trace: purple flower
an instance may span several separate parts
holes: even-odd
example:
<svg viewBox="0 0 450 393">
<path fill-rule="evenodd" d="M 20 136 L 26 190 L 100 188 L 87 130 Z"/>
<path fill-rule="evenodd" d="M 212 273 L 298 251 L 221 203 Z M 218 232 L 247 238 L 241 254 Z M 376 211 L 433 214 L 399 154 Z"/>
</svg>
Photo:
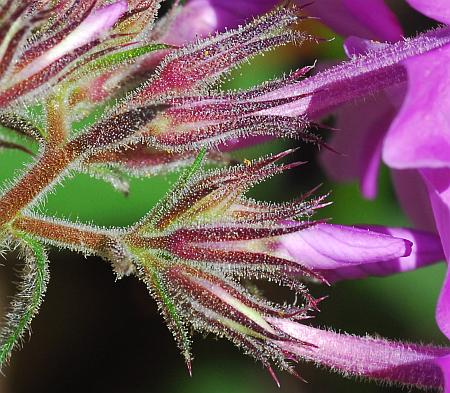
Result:
<svg viewBox="0 0 450 393">
<path fill-rule="evenodd" d="M 167 27 L 160 37 L 164 42 L 177 45 L 188 43 L 207 36 L 212 33 L 237 27 L 239 25 L 243 25 L 254 17 L 264 14 L 274 8 L 279 2 L 271 0 L 246 1 L 237 7 L 232 3 L 221 0 L 191 0 L 183 7 L 177 8 L 173 10 Z"/>
<path fill-rule="evenodd" d="M 380 39 L 384 41 L 397 41 L 402 35 L 402 30 L 394 14 L 386 5 L 383 0 L 370 0 L 362 2 L 357 0 L 319 0 L 311 3 L 305 9 L 309 15 L 319 17 L 322 22 L 329 26 L 341 35 L 355 35 L 369 39 Z"/>
<path fill-rule="evenodd" d="M 440 369 L 436 362 L 449 354 L 450 349 L 391 342 L 384 340 L 350 336 L 306 326 L 302 322 L 317 310 L 321 300 L 311 296 L 301 278 L 323 283 L 335 273 L 342 276 L 341 269 L 356 268 L 396 261 L 406 269 L 432 262 L 442 253 L 439 239 L 434 235 L 399 229 L 380 228 L 366 229 L 316 223 L 308 218 L 314 211 L 324 205 L 322 196 L 311 200 L 304 198 L 284 204 L 263 204 L 242 196 L 251 186 L 272 175 L 297 166 L 299 163 L 275 164 L 290 151 L 246 164 L 220 170 L 202 171 L 199 159 L 165 198 L 125 234 L 126 249 L 133 255 L 140 278 L 147 284 L 180 348 L 191 371 L 190 330 L 213 333 L 229 339 L 263 364 L 278 383 L 272 367 L 273 363 L 297 376 L 289 361 L 311 361 L 344 373 L 425 388 L 441 387 L 444 383 Z M 280 305 L 253 294 L 242 283 L 242 278 L 274 281 L 289 288 L 303 299 L 300 305 Z M 417 249 L 412 253 L 413 243 L 403 237 L 415 238 Z"/>
<path fill-rule="evenodd" d="M 448 114 L 450 100 L 449 89 L 450 75 L 446 66 L 450 53 L 450 45 L 445 45 L 431 52 L 406 58 L 402 63 L 408 77 L 403 85 L 383 91 L 361 103 L 340 110 L 339 126 L 343 131 L 336 136 L 332 145 L 336 149 L 347 154 L 347 157 L 338 157 L 328 152 L 323 153 L 323 161 L 330 174 L 336 179 L 345 180 L 356 177 L 360 177 L 362 193 L 367 197 L 372 198 L 376 196 L 376 181 L 381 158 L 393 169 L 393 177 L 399 198 L 405 210 L 420 228 L 437 229 L 443 245 L 446 259 L 450 260 L 450 173 L 449 169 L 450 145 L 450 130 Z M 442 331 L 450 337 L 450 281 L 447 273 L 436 310 L 436 319 Z M 410 4 L 423 13 L 445 23 L 449 22 L 448 4 L 443 1 L 432 2 L 410 1 Z M 383 45 L 365 42 L 353 38 L 347 40 L 346 46 L 348 54 L 353 55 L 369 50 L 383 52 Z M 446 374 L 448 359 L 440 361 Z"/>
<path fill-rule="evenodd" d="M 445 220 L 448 215 L 446 198 L 447 182 L 445 169 L 440 170 L 439 176 L 434 168 L 448 165 L 447 135 L 445 131 L 448 127 L 445 113 L 440 108 L 446 104 L 446 85 L 441 82 L 447 78 L 446 60 L 450 39 L 448 29 L 442 28 L 411 39 L 389 45 L 363 41 L 355 38 L 347 41 L 347 51 L 354 59 L 299 82 L 294 81 L 288 86 L 274 89 L 249 100 L 260 104 L 270 102 L 269 106 L 253 113 L 263 121 L 264 116 L 284 116 L 287 127 L 299 130 L 303 127 L 295 127 L 292 120 L 299 116 L 306 116 L 310 119 L 316 119 L 342 105 L 341 129 L 351 128 L 353 133 L 340 132 L 336 140 L 342 139 L 342 146 L 357 146 L 358 166 L 352 161 L 329 152 L 325 153 L 330 162 L 328 166 L 336 173 L 335 177 L 348 179 L 357 176 L 361 178 L 363 193 L 370 198 L 376 196 L 376 181 L 381 155 L 387 164 L 403 171 L 395 171 L 396 184 L 407 183 L 413 174 L 405 169 L 420 169 L 419 175 L 424 179 L 429 191 L 439 232 L 444 242 L 449 236 Z M 401 34 L 399 24 L 382 1 L 373 1 L 361 7 L 359 3 L 354 1 L 333 2 L 333 12 L 322 3 L 312 4 L 311 10 L 316 11 L 340 32 L 349 33 L 349 25 L 357 28 L 352 32 L 367 37 L 395 41 Z M 216 15 L 228 15 L 222 19 L 231 24 L 240 22 L 243 14 L 235 13 L 235 19 L 231 20 L 225 2 L 208 3 L 215 11 Z M 431 16 L 438 15 L 444 22 L 446 13 L 439 13 L 439 2 L 423 9 L 425 2 L 411 2 L 414 6 Z M 429 203 L 425 202 L 422 209 L 412 209 L 415 219 L 426 225 L 427 229 L 433 229 L 433 224 L 422 212 L 429 210 Z M 355 111 L 352 107 L 354 101 L 364 96 L 366 110 Z M 260 11 L 258 2 L 248 2 L 247 17 Z M 406 191 L 400 192 L 403 204 L 410 205 Z M 446 331 L 442 318 L 446 308 L 442 308 L 439 313 L 440 326 Z M 207 127 L 206 131 L 210 133 L 217 127 L 224 129 L 223 123 Z M 409 193 L 409 197 L 424 194 L 424 188 L 422 184 L 419 192 Z M 277 100 L 286 100 L 291 98 L 293 102 L 275 106 Z M 359 22 L 354 24 L 344 23 L 349 16 Z M 352 156 L 348 151 L 333 143 L 336 149 Z M 222 28 L 220 19 L 216 19 L 215 28 Z M 213 99 L 214 104 L 221 110 L 226 109 Z M 196 105 L 196 109 L 206 104 L 208 100 Z M 189 3 L 192 8 L 197 2 L 193 0 Z M 365 33 L 361 34 L 360 26 L 364 27 Z M 349 112 L 350 116 L 345 116 L 345 111 Z M 427 83 L 420 83 L 427 78 Z M 229 113 L 237 113 L 235 109 Z"/>
<path fill-rule="evenodd" d="M 450 22 L 450 11 L 447 2 L 444 0 L 438 0 L 431 2 L 424 0 L 406 0 L 409 4 L 420 12 L 429 17 L 441 22 L 446 23 Z"/>
<path fill-rule="evenodd" d="M 164 36 L 168 43 L 179 44 L 192 41 L 197 38 L 204 37 L 211 33 L 237 27 L 252 19 L 269 11 L 281 3 L 276 0 L 249 0 L 237 6 L 225 0 L 189 0 L 183 9 L 178 10 Z M 395 16 L 382 0 L 369 0 L 362 3 L 356 0 L 321 0 L 306 4 L 304 9 L 307 14 L 320 17 L 322 21 L 333 28 L 339 33 L 345 35 L 356 35 L 370 39 L 381 39 L 389 41 L 394 41 L 400 38 L 402 34 L 401 28 Z M 306 3 L 298 0 L 295 2 L 300 6 Z"/>
<path fill-rule="evenodd" d="M 347 53 L 354 59 L 287 87 L 270 91 L 254 101 L 268 101 L 297 96 L 292 102 L 262 110 L 259 115 L 305 116 L 314 119 L 340 106 L 339 128 L 353 132 L 341 131 L 332 144 L 336 150 L 349 154 L 348 159 L 329 152 L 324 153 L 324 161 L 335 178 L 348 179 L 360 177 L 363 194 L 372 199 L 376 194 L 376 182 L 381 158 L 395 170 L 394 177 L 401 201 L 416 223 L 424 228 L 433 229 L 434 223 L 429 216 L 431 202 L 435 221 L 447 258 L 450 258 L 450 172 L 448 168 L 450 149 L 448 110 L 449 95 L 447 85 L 449 74 L 446 65 L 450 56 L 450 36 L 447 29 L 442 28 L 411 39 L 389 45 L 352 38 L 346 42 Z M 309 7 L 342 34 L 355 34 L 365 38 L 396 41 L 402 36 L 399 24 L 381 0 L 362 5 L 354 1 L 338 1 L 330 3 L 323 1 Z M 392 261 L 382 263 L 343 267 L 329 271 L 325 267 L 321 272 L 332 280 L 344 277 L 360 277 L 370 274 L 383 275 L 415 268 L 422 263 L 405 264 Z M 450 282 L 446 280 L 437 309 L 437 321 L 443 332 L 450 336 Z M 443 22 L 449 22 L 448 6 L 442 1 L 435 2 L 409 1 L 418 10 Z M 292 240 L 285 240 L 278 245 L 280 251 L 294 253 L 304 251 L 306 230 L 301 234 L 290 235 Z M 218 2 L 215 6 L 216 18 L 226 3 Z M 428 240 L 438 243 L 437 239 L 424 234 L 423 244 L 430 244 Z M 354 102 L 363 96 L 365 100 L 355 112 Z M 444 255 L 439 250 L 430 259 L 441 259 Z M 256 5 L 247 12 L 249 16 L 258 10 Z M 217 18 L 214 23 L 218 30 L 223 26 Z M 351 152 L 347 151 L 348 146 L 357 147 Z M 236 14 L 234 21 L 240 21 L 241 16 Z M 224 17 L 228 24 L 234 22 Z M 356 165 L 352 158 L 358 160 Z"/>
<path fill-rule="evenodd" d="M 5 241 L 22 248 L 30 261 L 40 269 L 39 277 L 27 274 L 21 295 L 31 303 L 14 303 L 15 310 L 3 335 L 0 364 L 9 356 L 11 349 L 39 305 L 45 286 L 46 253 L 41 242 L 87 253 L 94 253 L 109 261 L 118 275 L 136 273 L 149 287 L 190 368 L 191 329 L 228 338 L 260 362 L 273 374 L 272 363 L 296 375 L 290 361 L 308 360 L 351 374 L 425 388 L 443 387 L 448 349 L 341 335 L 303 325 L 321 303 L 308 292 L 307 282 L 321 283 L 371 274 L 389 274 L 433 263 L 443 255 L 440 241 L 434 234 L 395 228 L 363 228 L 332 225 L 310 220 L 314 211 L 326 205 L 323 197 L 310 198 L 309 194 L 289 203 L 262 203 L 245 197 L 246 192 L 257 183 L 302 163 L 279 164 L 291 151 L 223 169 L 203 170 L 201 163 L 206 148 L 242 136 L 268 135 L 298 138 L 320 144 L 320 138 L 307 129 L 310 121 L 348 102 L 396 84 L 401 86 L 408 78 L 402 62 L 444 47 L 450 42 L 449 30 L 442 28 L 408 41 L 376 46 L 368 53 L 307 79 L 300 80 L 310 68 L 301 69 L 286 78 L 276 80 L 247 91 L 217 92 L 210 86 L 233 67 L 253 56 L 276 46 L 304 40 L 306 36 L 289 28 L 302 18 L 288 8 L 280 8 L 237 29 L 177 48 L 146 41 L 162 37 L 183 43 L 189 35 L 171 36 L 171 28 L 185 24 L 183 12 L 171 11 L 154 32 L 150 32 L 158 2 L 117 1 L 103 6 L 95 1 L 44 3 L 31 7 L 28 2 L 6 2 L 1 11 L 14 17 L 1 19 L 0 29 L 7 33 L 0 47 L 1 108 L 9 108 L 45 86 L 43 132 L 14 114 L 2 114 L 2 124 L 13 125 L 12 130 L 36 137 L 43 150 L 23 176 L 15 180 L 0 197 L 0 221 L 8 236 Z M 194 162 L 167 195 L 140 220 L 128 228 L 100 228 L 42 216 L 32 211 L 33 204 L 70 170 L 84 170 L 84 166 L 110 162 L 134 169 L 142 163 L 172 163 L 190 159 Z M 148 80 L 130 92 L 107 108 L 102 116 L 73 135 L 70 129 L 80 105 L 91 104 L 86 97 L 90 85 L 111 78 L 119 85 L 145 68 L 123 67 L 135 59 L 162 48 L 167 55 Z M 272 280 L 297 294 L 301 304 L 279 304 L 263 298 L 245 286 L 243 279 Z M 202 34 L 221 19 L 231 23 L 270 6 L 269 2 L 247 3 L 238 17 L 221 2 L 213 3 L 216 20 L 201 26 Z M 361 10 L 357 3 L 341 3 L 334 16 L 349 10 Z M 367 14 L 361 20 L 371 24 L 368 36 L 380 28 Z M 391 17 L 380 2 L 371 2 L 371 9 Z M 394 24 L 384 33 L 391 38 L 399 33 Z M 194 160 L 192 152 L 202 147 L 202 153 Z M 355 40 L 355 49 L 368 44 Z M 445 188 L 430 174 L 429 180 Z M 135 45 L 141 38 L 147 45 Z"/>
<path fill-rule="evenodd" d="M 444 256 L 439 237 L 432 233 L 402 228 L 389 228 L 376 226 L 366 227 L 353 227 L 325 224 L 318 224 L 310 228 L 284 236 L 275 246 L 280 255 L 288 255 L 318 272 L 330 282 L 345 279 L 354 279 L 369 276 L 386 276 L 395 273 L 413 270 L 442 260 Z M 395 256 L 401 250 L 396 250 L 394 238 L 406 239 L 410 240 L 413 246 L 408 256 L 399 258 Z M 395 236 L 389 240 L 393 243 L 388 247 L 389 239 L 386 235 Z"/>
<path fill-rule="evenodd" d="M 450 75 L 445 65 L 450 55 L 450 45 L 445 45 L 430 52 L 409 57 L 402 62 L 407 75 L 407 81 L 395 89 L 387 89 L 376 96 L 359 105 L 357 111 L 351 108 L 341 110 L 340 126 L 344 131 L 334 139 L 333 147 L 349 155 L 347 158 L 333 156 L 329 153 L 323 153 L 324 163 L 334 178 L 343 180 L 355 177 L 360 177 L 363 194 L 368 197 L 374 197 L 376 193 L 376 182 L 378 169 L 381 159 L 394 170 L 394 181 L 400 201 L 415 223 L 423 228 L 438 230 L 448 261 L 450 257 L 450 228 L 448 224 L 450 215 L 450 173 L 448 169 L 450 162 L 450 122 L 448 116 L 450 97 L 449 89 Z M 446 278 L 437 307 L 437 321 L 442 331 L 448 336 L 450 335 L 450 311 L 449 284 Z M 442 22 L 449 22 L 448 5 L 443 1 L 432 2 L 410 1 L 411 5 L 425 14 Z M 352 54 L 369 50 L 383 52 L 383 45 L 375 45 L 350 38 L 347 42 L 347 51 Z M 348 150 L 350 140 L 354 141 L 355 134 L 359 141 L 357 149 Z M 350 117 L 346 110 L 354 112 Z"/>
</svg>

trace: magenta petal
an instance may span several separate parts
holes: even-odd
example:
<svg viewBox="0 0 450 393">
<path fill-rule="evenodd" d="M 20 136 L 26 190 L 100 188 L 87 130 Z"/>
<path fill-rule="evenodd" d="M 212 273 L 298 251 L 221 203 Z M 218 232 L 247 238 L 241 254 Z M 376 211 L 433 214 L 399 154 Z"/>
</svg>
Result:
<svg viewBox="0 0 450 393">
<path fill-rule="evenodd" d="M 396 41 L 402 37 L 402 30 L 398 21 L 395 16 L 382 0 L 368 0 L 364 1 L 356 0 L 321 0 L 313 2 L 305 9 L 310 15 L 317 16 L 338 33 L 345 36 L 356 35 L 364 38 L 391 41 Z"/>
<path fill-rule="evenodd" d="M 276 342 L 276 344 L 286 351 L 297 355 L 302 358 L 347 374 L 401 383 L 424 388 L 438 388 L 444 386 L 444 375 L 447 376 L 448 364 L 447 358 L 450 353 L 450 349 L 395 342 L 369 337 L 361 337 L 333 332 L 319 329 L 283 319 L 273 318 L 268 318 L 268 321 L 282 331 L 297 339 L 311 344 L 314 346 L 306 346 L 291 341 Z"/>
<path fill-rule="evenodd" d="M 432 233 L 416 230 L 412 230 L 404 228 L 391 228 L 376 226 L 371 226 L 367 229 L 378 232 L 409 240 L 413 243 L 411 254 L 405 257 L 395 258 L 390 260 L 372 263 L 365 263 L 354 266 L 343 267 L 331 270 L 320 270 L 320 272 L 330 283 L 344 279 L 357 279 L 369 276 L 387 276 L 398 273 L 414 270 L 438 262 L 443 261 L 445 257 L 439 236 Z"/>
<path fill-rule="evenodd" d="M 366 134 L 366 129 L 362 129 L 358 128 L 359 124 L 357 119 L 352 116 L 348 116 L 348 112 L 355 113 L 356 106 L 352 105 L 347 105 L 340 109 L 337 115 L 337 121 L 336 126 L 339 130 L 334 133 L 329 141 L 327 142 L 334 151 L 323 149 L 320 153 L 320 163 L 325 170 L 328 177 L 335 182 L 349 182 L 357 179 L 359 172 L 358 159 L 361 143 Z"/>
<path fill-rule="evenodd" d="M 242 25 L 253 18 L 265 13 L 269 11 L 280 3 L 276 0 L 252 0 L 241 2 L 238 7 L 230 1 L 220 0 L 191 0 L 180 9 L 171 23 L 167 31 L 160 39 L 164 42 L 175 45 L 182 45 L 200 38 L 206 37 L 214 32 L 223 31 Z"/>
<path fill-rule="evenodd" d="M 377 194 L 377 185 L 378 177 L 381 161 L 381 157 L 382 143 L 386 128 L 391 117 L 389 113 L 384 113 L 380 119 L 372 125 L 374 131 L 369 133 L 362 146 L 360 174 L 361 184 L 361 192 L 364 197 L 370 199 L 374 199 Z"/>
<path fill-rule="evenodd" d="M 450 61 L 450 44 L 440 48 L 424 54 L 410 58 L 404 62 L 408 73 L 408 92 L 400 112 L 392 124 L 385 140 L 383 152 L 383 159 L 389 166 L 400 169 L 428 167 L 441 167 L 450 165 L 450 110 L 450 69 L 447 65 Z"/>
<path fill-rule="evenodd" d="M 439 327 L 444 334 L 450 339 L 450 270 L 447 270 L 447 272 L 439 297 L 436 309 L 436 320 Z"/>
<path fill-rule="evenodd" d="M 277 247 L 278 253 L 286 253 L 294 260 L 321 273 L 328 281 L 332 282 L 344 279 L 355 279 L 370 276 L 384 276 L 415 269 L 444 260 L 444 255 L 439 237 L 433 233 L 403 228 L 392 228 L 377 226 L 362 228 L 325 224 L 319 224 L 311 228 L 280 237 Z"/>
<path fill-rule="evenodd" d="M 363 3 L 353 0 L 323 0 L 314 2 L 306 8 L 307 13 L 320 18 L 339 33 L 345 35 L 356 35 L 370 39 L 377 39 L 391 41 L 395 41 L 402 37 L 402 30 L 395 16 L 382 0 L 368 0 Z M 222 31 L 226 28 L 233 28 L 244 23 L 252 18 L 270 11 L 274 7 L 281 3 L 276 0 L 248 0 L 244 2 L 239 2 L 238 6 L 232 2 L 224 0 L 191 0 L 185 7 L 189 9 L 197 9 L 200 14 L 207 10 L 214 10 L 215 27 L 212 31 Z M 191 26 L 192 30 L 203 29 L 196 16 L 192 14 L 194 18 Z M 306 2 L 296 1 L 300 6 Z"/>
<path fill-rule="evenodd" d="M 426 186 L 420 174 L 417 170 L 399 170 L 391 169 L 391 176 L 395 189 L 398 201 L 400 202 L 402 209 L 410 219 L 416 228 L 432 232 L 437 232 L 433 214 L 433 213 Z"/>
<path fill-rule="evenodd" d="M 190 0 L 180 12 L 179 22 L 183 22 L 176 27 L 185 31 L 180 34 L 184 36 L 189 35 L 193 37 L 198 36 L 204 36 L 209 33 L 217 31 L 223 31 L 227 28 L 234 28 L 249 21 L 253 18 L 269 11 L 280 3 L 276 0 L 248 0 L 237 5 L 231 1 L 221 0 Z"/>
<path fill-rule="evenodd" d="M 443 393 L 450 393 L 450 355 L 447 355 L 447 356 L 436 359 L 435 363 L 440 367 L 444 378 L 444 384 L 445 388 Z"/>
<path fill-rule="evenodd" d="M 203 38 L 218 30 L 218 18 L 216 14 L 216 10 L 213 8 L 208 0 L 194 0 L 183 6 L 171 22 L 168 29 L 160 39 L 163 42 L 174 45 L 182 45 L 200 38 Z"/>
<path fill-rule="evenodd" d="M 447 257 L 450 257 L 450 228 L 448 224 L 450 221 L 450 169 L 444 168 L 440 169 L 424 169 L 420 171 L 425 180 L 428 188 L 438 229 L 442 240 Z"/>
<path fill-rule="evenodd" d="M 427 184 L 436 222 L 437 228 L 439 232 L 446 256 L 447 260 L 450 260 L 450 173 L 450 169 L 424 169 L 421 172 Z M 437 322 L 440 328 L 445 335 L 450 338 L 450 274 L 448 271 L 438 302 L 436 313 Z"/>
<path fill-rule="evenodd" d="M 234 3 L 228 0 L 208 0 L 209 6 L 215 9 L 217 17 L 217 30 L 221 31 L 225 28 L 233 28 L 248 21 L 253 17 L 266 13 L 280 3 L 278 0 L 252 0 L 240 1 L 239 4 Z M 197 0 L 193 0 L 192 2 L 199 1 Z"/>
<path fill-rule="evenodd" d="M 347 181 L 359 178 L 363 195 L 367 198 L 375 198 L 377 191 L 377 181 L 381 158 L 382 142 L 394 114 L 394 108 L 385 94 L 381 93 L 376 96 L 358 104 L 348 104 L 337 112 L 338 121 L 336 125 L 339 130 L 334 134 L 330 144 L 335 151 L 342 153 L 340 155 L 328 150 L 324 150 L 321 155 L 321 161 L 329 176 L 336 181 Z"/>
<path fill-rule="evenodd" d="M 334 150 L 343 155 L 339 155 L 329 150 L 324 150 L 321 155 L 322 163 L 330 177 L 337 181 L 347 181 L 359 178 L 362 194 L 369 199 L 376 198 L 378 174 L 381 162 L 381 155 L 383 139 L 396 112 L 404 97 L 404 87 L 395 89 L 392 88 L 367 98 L 363 101 L 343 106 L 336 112 L 337 120 L 336 126 L 339 131 L 334 134 L 330 144 Z M 346 40 L 345 45 L 346 52 L 350 57 L 379 49 L 388 45 L 355 37 L 351 37 Z"/>
<path fill-rule="evenodd" d="M 377 232 L 366 229 L 332 224 L 318 224 L 313 227 L 280 237 L 276 246 L 278 252 L 288 254 L 296 261 L 314 269 L 335 269 L 355 265 L 386 261 L 410 255 L 412 250 L 412 243 L 408 240 Z"/>
<path fill-rule="evenodd" d="M 450 9 L 448 0 L 406 0 L 409 4 L 423 14 L 429 17 L 447 24 L 450 24 Z"/>
</svg>

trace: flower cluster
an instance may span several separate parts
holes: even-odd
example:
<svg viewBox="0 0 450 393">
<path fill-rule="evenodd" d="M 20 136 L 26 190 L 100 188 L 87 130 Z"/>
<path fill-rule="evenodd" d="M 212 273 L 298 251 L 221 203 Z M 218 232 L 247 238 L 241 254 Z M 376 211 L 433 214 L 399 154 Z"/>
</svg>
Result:
<svg viewBox="0 0 450 393">
<path fill-rule="evenodd" d="M 247 2 L 237 15 L 226 11 L 221 1 L 192 0 L 183 6 L 176 1 L 163 18 L 156 20 L 160 0 L 78 1 L 0 0 L 0 148 L 15 148 L 33 156 L 33 162 L 0 192 L 0 252 L 17 246 L 26 262 L 21 286 L 0 335 L 0 366 L 4 365 L 41 304 L 48 279 L 46 246 L 55 246 L 98 256 L 110 262 L 118 277 L 133 274 L 146 283 L 191 370 L 191 329 L 226 337 L 262 363 L 276 379 L 272 364 L 297 376 L 293 362 L 312 361 L 343 373 L 424 388 L 444 387 L 450 349 L 341 334 L 308 326 L 305 322 L 321 303 L 307 291 L 310 283 L 327 285 L 339 279 L 409 270 L 441 260 L 444 254 L 439 237 L 432 233 L 404 228 L 348 227 L 312 220 L 314 211 L 329 204 L 325 196 L 314 196 L 317 190 L 285 203 L 263 203 L 244 196 L 258 182 L 302 164 L 285 162 L 292 150 L 231 166 L 228 157 L 213 148 L 229 144 L 234 148 L 246 137 L 268 136 L 294 139 L 328 147 L 313 130 L 319 116 L 373 94 L 387 95 L 413 81 L 415 62 L 444 53 L 450 41 L 450 31 L 444 27 L 398 42 L 398 25 L 380 1 L 368 2 L 389 21 L 387 31 L 374 24 L 364 24 L 368 7 L 354 5 L 357 29 L 394 42 L 386 45 L 352 38 L 347 45 L 353 59 L 306 78 L 312 67 L 299 69 L 287 76 L 246 90 L 224 91 L 215 88 L 228 72 L 254 56 L 282 45 L 316 39 L 293 28 L 304 19 L 303 9 L 292 5 L 273 7 L 272 1 Z M 50 191 L 68 176 L 81 172 L 107 180 L 124 193 L 129 189 L 124 176 L 145 176 L 184 168 L 177 183 L 150 212 L 128 228 L 103 228 L 42 215 L 38 208 Z M 279 304 L 266 299 L 245 282 L 270 281 L 288 288 L 301 299 L 301 304 Z M 269 11 L 246 24 L 214 35 L 209 34 L 226 26 L 235 27 L 246 17 Z M 422 172 L 439 183 L 442 169 Z M 352 4 L 338 5 L 331 24 Z M 421 90 L 416 90 L 405 98 L 403 109 Z M 447 230 L 442 220 L 437 222 L 442 240 Z M 447 321 L 445 308 L 439 319 L 444 332 Z M 223 167 L 204 170 L 204 161 Z M 434 196 L 435 210 L 444 208 Z M 372 172 L 377 162 L 364 163 Z M 441 189 L 436 185 L 429 190 L 436 193 Z M 315 5 L 305 11 L 314 14 Z"/>
</svg>

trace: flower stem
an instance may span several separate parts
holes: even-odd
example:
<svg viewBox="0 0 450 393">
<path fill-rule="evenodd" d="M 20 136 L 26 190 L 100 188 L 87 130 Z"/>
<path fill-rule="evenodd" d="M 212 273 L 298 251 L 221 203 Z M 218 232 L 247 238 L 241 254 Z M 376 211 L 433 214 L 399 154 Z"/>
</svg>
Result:
<svg viewBox="0 0 450 393">
<path fill-rule="evenodd" d="M 89 227 L 85 225 L 79 226 L 64 222 L 42 218 L 25 216 L 19 216 L 13 223 L 13 229 L 25 232 L 49 242 L 65 246 L 69 248 L 82 249 L 93 253 L 97 253 L 105 247 L 112 239 L 112 235 L 105 231 L 100 231 L 94 227 Z"/>
<path fill-rule="evenodd" d="M 46 149 L 43 154 L 25 175 L 24 175 L 8 190 L 0 197 L 0 226 L 14 219 L 19 212 L 37 198 L 41 192 L 57 179 L 60 175 L 76 157 L 77 153 L 74 149 L 67 148 L 50 149 Z"/>
<path fill-rule="evenodd" d="M 140 239 L 134 239 L 139 235 L 129 234 L 116 228 L 102 228 L 81 224 L 71 223 L 66 221 L 34 216 L 19 215 L 12 223 L 12 230 L 32 235 L 45 243 L 86 254 L 99 256 L 104 260 L 109 262 L 117 276 L 120 277 L 134 273 L 135 270 L 132 256 L 128 251 L 127 240 L 140 242 Z"/>
</svg>

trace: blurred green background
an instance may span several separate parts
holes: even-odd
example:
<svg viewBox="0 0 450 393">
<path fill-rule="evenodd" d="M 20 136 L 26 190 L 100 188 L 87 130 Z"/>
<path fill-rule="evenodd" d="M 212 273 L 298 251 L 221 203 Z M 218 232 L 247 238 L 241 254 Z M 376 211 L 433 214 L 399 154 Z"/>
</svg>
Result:
<svg viewBox="0 0 450 393">
<path fill-rule="evenodd" d="M 368 392 L 397 392 L 401 389 L 364 382 L 355 382 L 305 364 L 300 364 L 296 369 L 311 383 L 305 384 L 284 373 L 278 372 L 283 386 L 279 390 L 265 370 L 226 341 L 195 335 L 193 377 L 189 377 L 175 344 L 144 285 L 132 277 L 116 281 L 108 265 L 97 258 L 51 250 L 51 279 L 42 311 L 33 323 L 32 341 L 26 340 L 23 350 L 15 352 L 11 364 L 0 378 L 0 393 L 58 392 L 63 393 L 135 393 L 162 392 L 171 393 Z M 375 278 L 339 283 L 330 288 L 314 286 L 310 290 L 317 296 L 328 294 L 330 298 L 323 303 L 321 312 L 312 323 L 356 334 L 380 335 L 388 338 L 445 344 L 446 340 L 435 325 L 434 308 L 445 270 L 442 264 L 418 271 L 386 278 Z M 316 148 L 302 144 L 294 159 L 308 160 L 308 164 L 264 183 L 252 190 L 252 196 L 264 200 L 288 200 L 324 181 L 321 192 L 332 190 L 331 199 L 334 203 L 319 213 L 323 217 L 331 217 L 333 222 L 345 224 L 376 224 L 396 226 L 409 225 L 396 202 L 388 171 L 384 167 L 380 180 L 380 193 L 375 201 L 362 200 L 356 183 L 340 185 L 327 182 L 316 161 Z M 45 214 L 104 225 L 126 226 L 137 220 L 165 193 L 178 175 L 173 175 L 131 180 L 131 191 L 128 197 L 114 191 L 110 185 L 82 174 L 72 177 L 57 187 L 40 208 Z M 246 87 L 288 71 L 295 67 L 313 63 L 316 58 L 329 60 L 343 58 L 341 38 L 333 41 L 299 48 L 286 47 L 256 59 L 234 73 L 226 88 Z M 30 160 L 23 152 L 0 150 L 0 175 L 3 185 Z M 275 141 L 233 153 L 237 160 L 253 158 L 269 152 L 277 152 L 299 143 L 291 141 Z M 0 271 L 0 295 L 4 302 L 14 292 L 14 270 L 20 266 L 11 254 Z M 307 28 L 326 38 L 334 35 L 316 23 L 309 22 Z M 409 10 L 401 9 L 412 22 L 418 17 Z M 0 303 L 3 313 L 7 305 Z"/>
</svg>

